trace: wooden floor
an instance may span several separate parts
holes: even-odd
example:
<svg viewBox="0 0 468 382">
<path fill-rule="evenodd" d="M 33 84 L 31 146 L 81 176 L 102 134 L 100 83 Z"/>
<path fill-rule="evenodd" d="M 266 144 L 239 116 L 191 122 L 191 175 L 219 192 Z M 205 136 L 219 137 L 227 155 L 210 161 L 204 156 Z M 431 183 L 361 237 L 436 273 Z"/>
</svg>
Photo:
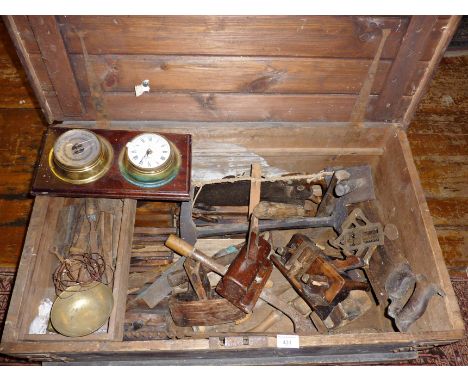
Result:
<svg viewBox="0 0 468 382">
<path fill-rule="evenodd" d="M 426 96 L 423 100 L 408 133 L 415 160 L 446 261 L 452 275 L 466 273 L 468 264 L 468 68 L 468 56 L 444 58 Z M 43 119 L 36 100 L 28 84 L 23 70 L 4 26 L 0 20 L 0 267 L 16 267 L 20 255 L 28 221 L 32 206 L 32 199 L 28 194 L 34 166 L 43 133 L 47 125 Z"/>
</svg>

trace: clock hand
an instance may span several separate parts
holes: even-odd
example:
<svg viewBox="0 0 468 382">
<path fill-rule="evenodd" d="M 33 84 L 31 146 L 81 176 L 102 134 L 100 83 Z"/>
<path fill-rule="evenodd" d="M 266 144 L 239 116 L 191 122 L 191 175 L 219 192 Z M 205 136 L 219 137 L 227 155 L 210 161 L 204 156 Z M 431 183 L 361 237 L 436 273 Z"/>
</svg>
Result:
<svg viewBox="0 0 468 382">
<path fill-rule="evenodd" d="M 143 164 L 143 160 L 148 156 L 153 153 L 151 149 L 149 148 L 148 148 L 145 155 L 144 155 L 139 163 L 141 165 Z"/>
</svg>

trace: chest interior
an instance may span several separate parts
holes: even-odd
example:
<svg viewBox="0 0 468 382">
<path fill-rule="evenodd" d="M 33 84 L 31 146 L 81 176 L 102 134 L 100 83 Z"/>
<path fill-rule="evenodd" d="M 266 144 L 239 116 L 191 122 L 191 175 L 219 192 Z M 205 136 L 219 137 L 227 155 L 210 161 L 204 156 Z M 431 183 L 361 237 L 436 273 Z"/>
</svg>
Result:
<svg viewBox="0 0 468 382">
<path fill-rule="evenodd" d="M 366 353 L 450 342 L 463 337 L 463 325 L 404 130 L 459 20 L 454 16 L 336 17 L 289 16 L 285 17 L 105 17 L 83 16 L 29 17 L 15 16 L 4 19 L 47 119 L 59 127 L 190 134 L 192 138 L 192 181 L 194 185 L 229 176 L 248 176 L 252 162 L 261 164 L 263 174 L 313 174 L 328 168 L 368 165 L 371 169 L 376 200 L 355 205 L 372 216 L 372 220 L 396 227 L 399 237 L 386 247 L 390 260 L 385 267 L 397 267 L 401 261 L 410 265 L 414 274 L 423 274 L 445 293 L 431 299 L 424 314 L 404 333 L 396 329 L 385 313 L 386 303 L 374 294 L 372 308 L 363 317 L 330 333 L 300 334 L 300 348 L 289 352 L 348 354 L 358 348 Z M 112 353 L 124 358 L 133 352 L 141 354 L 189 354 L 195 351 L 228 355 L 231 349 L 273 354 L 277 350 L 276 335 L 294 332 L 290 322 L 262 331 L 202 328 L 168 333 L 165 308 L 148 309 L 135 303 L 137 281 L 152 271 L 161 270 L 178 257 L 163 244 L 168 235 L 179 233 L 181 204 L 177 202 L 118 199 L 98 199 L 103 211 L 114 211 L 111 249 L 116 260 L 113 290 L 115 308 L 104 332 L 72 339 L 55 334 L 30 334 L 30 326 L 43 299 L 55 296 L 51 275 L 59 262 L 49 251 L 55 239 L 60 209 L 81 204 L 78 198 L 37 196 L 1 345 L 4 352 L 35 358 L 80 359 L 88 354 Z M 231 205 L 228 194 L 224 204 L 194 210 L 193 216 L 201 224 L 246 221 L 246 205 Z M 208 252 L 242 240 L 242 234 L 201 240 L 198 245 Z M 145 82 L 151 90 L 136 97 L 135 88 Z M 375 269 L 381 256 L 378 252 L 372 259 Z M 274 239 L 284 243 L 283 234 Z M 326 229 L 316 235 L 327 236 Z M 268 316 L 271 307 L 263 307 Z"/>
</svg>

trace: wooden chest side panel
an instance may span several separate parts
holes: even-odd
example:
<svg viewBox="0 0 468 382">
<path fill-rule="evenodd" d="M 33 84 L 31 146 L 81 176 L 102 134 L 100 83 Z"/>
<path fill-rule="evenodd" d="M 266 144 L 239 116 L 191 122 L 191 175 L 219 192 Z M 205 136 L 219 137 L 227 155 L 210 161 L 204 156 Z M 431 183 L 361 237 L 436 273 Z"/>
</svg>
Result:
<svg viewBox="0 0 468 382">
<path fill-rule="evenodd" d="M 58 261 L 50 251 L 54 243 L 54 238 L 60 211 L 64 206 L 65 198 L 51 198 L 46 201 L 47 207 L 46 213 L 39 229 L 41 238 L 35 253 L 34 269 L 30 279 L 27 281 L 27 285 L 24 293 L 27 299 L 25 304 L 21 309 L 21 313 L 17 323 L 21 340 L 28 331 L 31 323 L 38 313 L 38 309 L 42 299 L 46 296 L 49 297 L 53 292 L 52 274 L 54 266 Z"/>
<path fill-rule="evenodd" d="M 19 57 L 27 76 L 41 107 L 43 113 L 49 123 L 60 120 L 64 120 L 64 116 L 57 96 L 55 90 L 48 73 L 46 65 L 41 57 L 38 45 L 27 16 L 4 16 L 3 19 L 16 48 Z"/>
<path fill-rule="evenodd" d="M 135 85 L 141 83 L 142 79 L 149 80 L 152 92 L 197 92 L 289 94 L 358 94 L 368 70 L 371 60 L 364 58 L 348 58 L 344 59 L 313 57 L 219 56 L 185 55 L 125 55 L 97 54 L 90 56 L 90 65 L 100 80 L 103 92 L 122 92 L 133 93 Z M 90 90 L 86 74 L 85 61 L 82 54 L 69 54 L 81 92 L 86 93 Z M 392 63 L 390 59 L 381 60 L 371 94 L 380 94 Z M 415 82 L 419 81 L 425 69 L 425 62 L 416 62 L 417 73 L 414 77 Z M 413 90 L 410 85 L 404 91 L 405 95 L 412 95 Z"/>
<path fill-rule="evenodd" d="M 399 247 L 399 251 L 409 263 L 414 274 L 423 274 L 432 282 L 437 284 L 445 293 L 445 297 L 436 296 L 431 299 L 425 313 L 410 329 L 410 333 L 424 332 L 429 328 L 436 333 L 451 330 L 463 333 L 464 327 L 457 301 L 442 254 L 437 237 L 413 159 L 405 132 L 399 131 L 393 135 L 389 135 L 385 152 L 377 168 L 375 180 L 376 186 L 376 192 L 382 205 L 384 213 L 384 221 L 395 224 L 399 232 L 399 239 L 394 245 Z"/>
<path fill-rule="evenodd" d="M 437 21 L 437 16 L 415 16 L 411 18 L 406 34 L 403 39 L 398 53 L 389 71 L 386 83 L 375 107 L 373 119 L 387 121 L 391 121 L 397 116 L 401 115 L 402 90 L 406 88 L 409 82 L 414 75 L 417 62 L 422 58 L 428 38 Z"/>
<path fill-rule="evenodd" d="M 76 83 L 67 52 L 58 26 L 54 16 L 29 16 L 28 20 L 34 34 L 51 81 L 59 99 L 63 113 L 67 116 L 80 116 L 84 110 L 82 106 L 80 92 Z"/>
<path fill-rule="evenodd" d="M 42 226 L 47 212 L 48 202 L 48 197 L 39 196 L 36 199 L 34 207 L 32 212 L 28 229 L 15 281 L 15 286 L 13 290 L 8 312 L 5 322 L 2 338 L 2 342 L 13 342 L 18 340 L 19 336 L 19 327 L 18 322 L 21 315 L 21 308 L 24 304 L 24 301 L 27 297 L 27 291 L 30 286 L 30 281 L 35 265 L 36 258 L 41 238 Z"/>
<path fill-rule="evenodd" d="M 428 73 L 428 66 L 433 56 L 442 54 L 437 48 L 440 40 L 454 31 L 445 29 L 452 19 L 446 16 L 363 16 L 153 16 L 149 17 L 129 16 L 32 16 L 25 19 L 17 16 L 6 19 L 17 27 L 18 33 L 11 36 L 23 42 L 24 55 L 31 63 L 26 67 L 36 75 L 36 90 L 42 93 L 42 105 L 47 104 L 49 120 L 98 120 L 104 115 L 111 120 L 226 121 L 347 121 L 365 80 L 370 64 L 379 44 L 382 29 L 391 29 L 383 50 L 367 114 L 367 120 L 400 122 Z M 134 87 L 144 80 L 150 80 L 150 92 L 135 98 Z M 89 55 L 85 61 L 80 34 Z M 402 72 L 402 78 L 395 82 L 391 79 Z M 60 60 L 52 60 L 54 48 Z M 418 54 L 408 55 L 416 45 Z M 96 99 L 96 88 L 100 94 L 101 100 Z M 43 33 L 46 28 L 52 35 Z"/>
<path fill-rule="evenodd" d="M 243 122 L 256 121 L 286 121 L 290 122 L 313 121 L 325 122 L 331 120 L 339 122 L 348 121 L 354 105 L 357 99 L 357 95 L 283 94 L 251 94 L 229 93 L 156 93 L 147 94 L 139 99 L 135 99 L 134 94 L 130 93 L 118 92 L 114 93 L 105 93 L 103 97 L 108 115 L 112 115 L 114 119 L 130 121 L 140 117 L 149 120 L 179 121 L 183 120 L 196 121 L 239 121 Z M 90 96 L 84 96 L 88 112 L 81 118 L 95 121 L 96 117 Z M 374 104 L 377 97 L 371 96 L 369 110 Z M 402 102 L 408 105 L 410 101 L 410 97 L 404 97 Z"/>
<path fill-rule="evenodd" d="M 252 56 L 335 57 L 359 57 L 372 58 L 378 45 L 376 33 L 380 27 L 389 28 L 393 30 L 383 54 L 384 59 L 394 57 L 408 25 L 409 17 L 381 17 L 299 16 L 191 16 L 129 17 L 105 16 L 92 17 L 80 16 L 64 16 L 58 18 L 68 48 L 71 53 L 82 53 L 80 42 L 73 30 L 82 30 L 87 32 L 85 43 L 90 54 L 188 54 L 222 56 L 227 55 Z"/>
</svg>

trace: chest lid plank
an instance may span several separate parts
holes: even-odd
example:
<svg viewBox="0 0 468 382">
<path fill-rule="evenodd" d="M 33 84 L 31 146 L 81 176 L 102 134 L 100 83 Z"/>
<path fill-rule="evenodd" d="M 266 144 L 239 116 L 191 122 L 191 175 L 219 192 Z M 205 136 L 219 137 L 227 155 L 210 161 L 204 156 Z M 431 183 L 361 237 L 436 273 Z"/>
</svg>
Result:
<svg viewBox="0 0 468 382">
<path fill-rule="evenodd" d="M 5 21 L 48 122 L 109 119 L 114 121 L 127 120 L 226 122 L 348 122 L 382 37 L 382 30 L 389 30 L 375 75 L 365 116 L 367 122 L 394 122 L 407 126 L 427 84 L 459 22 L 459 16 L 192 16 L 6 16 Z M 150 91 L 136 98 L 134 87 L 149 79 Z"/>
</svg>

